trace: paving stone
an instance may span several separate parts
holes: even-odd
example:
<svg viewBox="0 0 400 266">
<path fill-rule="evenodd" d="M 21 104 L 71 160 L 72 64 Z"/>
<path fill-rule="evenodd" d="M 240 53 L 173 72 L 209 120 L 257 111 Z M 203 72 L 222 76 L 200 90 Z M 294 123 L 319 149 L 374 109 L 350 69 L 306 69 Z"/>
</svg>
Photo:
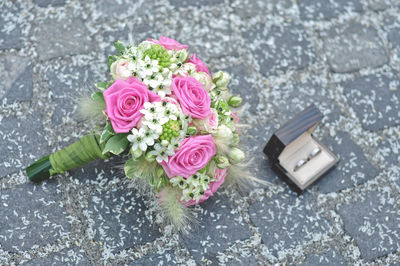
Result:
<svg viewBox="0 0 400 266">
<path fill-rule="evenodd" d="M 384 20 L 384 28 L 386 33 L 387 31 L 387 37 L 390 44 L 391 48 L 393 48 L 393 53 L 399 57 L 400 57 L 400 19 L 396 17 L 391 16 L 387 16 Z"/>
<path fill-rule="evenodd" d="M 46 60 L 67 55 L 71 55 L 87 53 L 95 49 L 95 45 L 89 31 L 85 25 L 84 20 L 74 14 L 67 14 L 64 16 L 60 16 L 60 18 L 48 18 L 41 21 L 35 29 L 34 34 L 34 38 L 37 42 L 36 49 L 40 60 Z"/>
<path fill-rule="evenodd" d="M 52 100 L 55 105 L 55 109 L 52 115 L 52 123 L 57 125 L 72 119 L 77 120 L 78 116 L 73 117 L 78 113 L 76 113 L 77 105 L 75 100 L 77 96 L 90 95 L 90 92 L 95 90 L 93 85 L 101 79 L 87 66 L 79 66 L 68 63 L 59 67 L 49 67 L 44 74 L 48 79 Z"/>
<path fill-rule="evenodd" d="M 228 57 L 228 56 L 235 57 L 239 57 L 239 50 L 240 40 L 238 35 L 234 32 L 233 33 L 231 22 L 227 14 L 228 10 L 226 6 L 207 12 L 200 12 L 200 16 L 193 17 L 192 12 L 182 12 L 179 17 L 176 28 L 177 35 L 176 33 L 175 39 L 184 44 L 189 45 L 189 52 L 194 53 L 202 60 L 205 62 L 210 62 L 213 58 Z M 210 66 L 210 71 L 214 72 L 218 70 L 212 68 L 217 66 Z"/>
<path fill-rule="evenodd" d="M 330 250 L 319 254 L 315 254 L 309 255 L 307 256 L 305 261 L 300 265 L 304 266 L 313 266 L 317 265 L 332 266 L 343 265 L 347 265 L 347 263 L 344 259 L 343 256 L 334 250 Z"/>
<path fill-rule="evenodd" d="M 390 7 L 390 4 L 384 1 L 380 0 L 368 0 L 366 6 L 367 4 L 367 7 L 375 11 L 382 11 Z"/>
<path fill-rule="evenodd" d="M 334 137 L 327 138 L 322 141 L 326 146 L 330 148 L 332 152 L 338 156 L 340 160 L 337 166 L 331 170 L 318 181 L 317 182 L 318 190 L 323 193 L 335 192 L 362 184 L 378 175 L 379 171 L 369 163 L 360 147 L 355 144 L 347 133 L 338 131 Z"/>
<path fill-rule="evenodd" d="M 250 257 L 242 257 L 244 256 L 236 257 L 234 258 L 229 260 L 226 264 L 226 265 L 235 266 L 249 265 L 250 266 L 259 265 L 263 265 L 259 262 L 258 262 L 256 258 L 252 255 L 248 256 Z"/>
<path fill-rule="evenodd" d="M 209 5 L 213 5 L 222 4 L 224 3 L 224 0 L 169 0 L 170 4 L 176 8 L 183 7 L 201 7 Z"/>
<path fill-rule="evenodd" d="M 395 165 L 400 166 L 400 136 L 399 138 L 400 133 L 391 138 L 385 137 L 378 142 L 377 147 L 378 148 L 377 153 L 383 156 L 385 161 L 389 165 Z"/>
<path fill-rule="evenodd" d="M 41 265 L 52 266 L 59 266 L 70 265 L 83 266 L 90 265 L 90 262 L 86 256 L 84 250 L 76 247 L 68 248 L 55 253 L 51 253 L 49 256 L 41 258 L 37 258 L 28 262 L 22 265 L 29 266 L 37 266 Z"/>
<path fill-rule="evenodd" d="M 41 246 L 53 243 L 60 239 L 69 237 L 70 225 L 68 221 L 68 215 L 65 210 L 62 200 L 62 194 L 55 180 L 51 180 L 42 183 L 41 185 L 36 185 L 29 183 L 15 187 L 15 188 L 1 191 L 0 200 L 1 203 L 0 214 L 2 218 L 0 222 L 0 246 L 4 249 L 11 252 L 24 251 L 36 246 Z"/>
<path fill-rule="evenodd" d="M 9 104 L 16 102 L 24 101 L 28 101 L 31 99 L 33 86 L 32 81 L 32 69 L 30 61 L 28 58 L 24 57 L 9 55 L 0 56 L 0 99 L 1 100 Z"/>
<path fill-rule="evenodd" d="M 378 74 L 361 77 L 357 77 L 353 79 L 342 83 L 341 85 L 350 105 L 356 113 L 363 127 L 368 130 L 374 131 L 400 124 L 400 82 L 399 75 L 393 72 L 386 75 Z"/>
<path fill-rule="evenodd" d="M 298 3 L 300 14 L 300 18 L 303 20 L 327 20 L 349 12 L 362 12 L 363 8 L 362 7 L 361 1 L 357 0 L 299 0 Z"/>
<path fill-rule="evenodd" d="M 324 50 L 330 67 L 333 72 L 343 73 L 356 71 L 362 68 L 375 68 L 387 63 L 389 59 L 384 46 L 375 29 L 371 26 L 365 26 L 352 20 L 351 22 L 332 28 L 325 33 L 321 34 L 324 39 Z"/>
<path fill-rule="evenodd" d="M 134 261 L 130 264 L 128 265 L 133 266 L 139 265 L 142 266 L 152 266 L 173 265 L 177 265 L 178 261 L 177 263 L 174 252 L 171 250 L 164 250 L 160 253 L 155 253 L 149 254 L 145 256 L 138 260 Z"/>
<path fill-rule="evenodd" d="M 345 231 L 356 240 L 357 244 L 360 249 L 362 259 L 369 260 L 394 252 L 400 248 L 400 215 L 398 207 L 395 206 L 396 203 L 390 191 L 385 190 L 380 192 L 376 191 L 368 192 L 364 199 L 354 203 L 343 206 L 339 209 L 339 213 L 343 220 Z"/>
<path fill-rule="evenodd" d="M 63 6 L 68 1 L 66 0 L 34 0 L 33 2 L 37 5 L 41 7 L 56 6 Z"/>
<path fill-rule="evenodd" d="M 266 76 L 276 74 L 283 71 L 302 69 L 312 62 L 314 55 L 314 50 L 304 29 L 300 24 L 292 23 L 283 23 L 279 25 L 274 25 L 269 28 L 264 25 L 259 25 L 251 28 L 243 34 L 260 67 L 260 72 Z"/>
<path fill-rule="evenodd" d="M 307 193 L 300 197 L 294 193 L 290 193 L 286 190 L 274 195 L 270 198 L 263 198 L 258 200 L 249 207 L 250 220 L 259 228 L 264 245 L 271 251 L 274 256 L 278 255 L 282 251 L 294 248 L 298 245 L 313 241 L 321 236 L 326 234 L 332 230 L 331 225 L 324 219 L 319 216 L 313 209 L 310 202 L 310 194 Z"/>
<path fill-rule="evenodd" d="M 154 224 L 147 216 L 148 208 L 143 199 L 134 188 L 129 188 L 124 185 L 120 185 L 104 190 L 100 190 L 95 191 L 90 195 L 87 212 L 85 214 L 89 222 L 89 231 L 95 241 L 102 241 L 105 247 L 110 251 L 118 252 L 131 247 L 153 241 L 161 235 L 158 228 Z"/>
<path fill-rule="evenodd" d="M 21 31 L 23 20 L 22 16 L 19 15 L 21 11 L 20 3 L 9 1 L 2 1 L 0 11 L 0 50 L 5 49 L 17 49 L 22 48 L 23 44 L 22 43 L 22 33 Z"/>
<path fill-rule="evenodd" d="M 283 10 L 291 8 L 294 4 L 294 2 L 289 0 L 268 0 L 264 1 L 246 0 L 237 0 L 231 4 L 235 9 L 235 14 L 239 15 L 243 19 L 250 19 L 259 16 L 265 16 L 266 13 L 279 13 Z"/>
<path fill-rule="evenodd" d="M 42 128 L 40 114 L 36 113 L 22 118 L 18 118 L 8 117 L 3 119 L 0 123 L 0 151 L 1 149 L 0 158 L 0 178 L 17 171 L 23 169 L 28 165 L 36 160 L 49 153 L 50 149 L 47 144 L 46 137 L 46 133 Z"/>
<path fill-rule="evenodd" d="M 268 98 L 267 100 L 273 103 L 274 113 L 277 117 L 277 122 L 281 126 L 309 106 L 313 104 L 317 106 L 326 117 L 324 121 L 328 121 L 331 122 L 339 120 L 340 116 L 340 111 L 329 92 L 327 85 L 322 84 L 316 80 L 314 76 L 311 76 L 307 78 L 297 77 L 292 81 L 271 89 L 268 93 Z"/>
<path fill-rule="evenodd" d="M 218 252 L 222 252 L 237 241 L 249 238 L 252 234 L 248 226 L 244 222 L 237 210 L 233 209 L 227 199 L 220 194 L 216 193 L 212 198 L 200 204 L 202 211 L 199 215 L 200 222 L 199 226 L 188 235 L 183 235 L 182 238 L 184 243 L 189 250 L 191 254 L 197 262 L 207 259 L 214 260 Z"/>
</svg>

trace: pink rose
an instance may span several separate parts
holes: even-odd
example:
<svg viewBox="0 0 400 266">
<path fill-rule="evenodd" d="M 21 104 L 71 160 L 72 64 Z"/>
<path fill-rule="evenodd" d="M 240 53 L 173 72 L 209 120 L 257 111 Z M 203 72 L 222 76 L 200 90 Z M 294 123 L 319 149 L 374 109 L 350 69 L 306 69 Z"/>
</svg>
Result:
<svg viewBox="0 0 400 266">
<path fill-rule="evenodd" d="M 187 63 L 191 63 L 195 65 L 197 73 L 198 72 L 204 72 L 211 76 L 210 72 L 208 68 L 205 63 L 196 56 L 196 54 L 191 54 L 188 59 Z"/>
<path fill-rule="evenodd" d="M 199 135 L 190 137 L 183 140 L 177 152 L 173 155 L 169 157 L 168 162 L 163 161 L 161 164 L 168 177 L 182 176 L 188 178 L 199 170 L 205 167 L 215 154 L 216 153 L 216 149 L 213 137 L 210 135 Z"/>
<path fill-rule="evenodd" d="M 173 92 L 179 101 L 184 114 L 187 114 L 194 118 L 204 119 L 210 114 L 210 110 L 211 100 L 209 95 L 201 83 L 194 78 L 189 76 L 183 77 L 178 76 L 173 79 L 171 86 Z"/>
<path fill-rule="evenodd" d="M 130 131 L 139 121 L 143 115 L 140 111 L 142 109 L 145 102 L 153 102 L 161 100 L 159 96 L 148 90 L 146 85 L 145 85 L 136 78 L 131 77 L 125 81 L 118 79 L 106 90 L 103 93 L 106 104 L 106 109 L 105 111 L 111 123 L 113 128 L 116 133 L 125 133 Z"/>
<path fill-rule="evenodd" d="M 195 200 L 191 199 L 190 201 L 184 202 L 187 206 L 194 205 L 202 202 L 206 200 L 214 194 L 224 182 L 226 177 L 228 173 L 228 169 L 222 169 L 216 168 L 215 175 L 216 180 L 215 181 L 210 183 L 209 186 L 209 187 L 204 193 L 203 197 L 197 202 Z"/>
<path fill-rule="evenodd" d="M 187 45 L 184 45 L 171 38 L 166 37 L 164 36 L 160 36 L 159 40 L 152 39 L 148 39 L 148 41 L 150 41 L 156 44 L 158 44 L 164 47 L 168 50 L 180 50 L 185 49 L 185 50 L 189 49 Z"/>
</svg>

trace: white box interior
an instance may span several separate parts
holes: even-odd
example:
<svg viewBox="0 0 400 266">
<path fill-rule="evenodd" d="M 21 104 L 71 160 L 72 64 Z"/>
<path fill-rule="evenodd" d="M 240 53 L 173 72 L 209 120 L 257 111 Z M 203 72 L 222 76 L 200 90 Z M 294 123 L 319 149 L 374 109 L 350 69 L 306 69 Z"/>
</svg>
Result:
<svg viewBox="0 0 400 266">
<path fill-rule="evenodd" d="M 338 159 L 331 151 L 312 137 L 311 133 L 314 128 L 304 133 L 299 137 L 288 145 L 279 156 L 279 161 L 281 165 L 288 173 L 288 175 L 296 185 L 303 189 L 305 188 L 318 178 L 321 174 L 331 167 Z M 317 147 L 321 148 L 321 152 L 295 171 L 293 171 L 298 161 L 308 158 L 312 150 Z"/>
</svg>

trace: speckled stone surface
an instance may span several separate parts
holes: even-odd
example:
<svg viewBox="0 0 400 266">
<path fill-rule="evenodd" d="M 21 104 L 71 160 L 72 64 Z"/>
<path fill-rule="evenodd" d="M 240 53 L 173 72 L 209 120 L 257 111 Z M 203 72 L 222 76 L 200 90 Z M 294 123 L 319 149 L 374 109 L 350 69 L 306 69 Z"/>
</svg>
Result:
<svg viewBox="0 0 400 266">
<path fill-rule="evenodd" d="M 159 1 L 97 0 L 78 1 L 66 0 L 30 0 L 24 1 L 2 0 L 0 7 L 0 265 L 317 265 L 399 265 L 400 261 L 400 196 L 400 33 L 400 2 L 396 0 L 212 0 L 191 1 L 163 0 Z M 163 227 L 152 195 L 141 197 L 132 182 L 124 178 L 120 167 L 125 158 L 119 157 L 106 162 L 96 161 L 86 166 L 55 177 L 37 186 L 29 182 L 23 170 L 31 162 L 74 141 L 92 129 L 91 123 L 84 122 L 78 117 L 73 97 L 85 95 L 94 90 L 93 83 L 107 78 L 106 57 L 115 51 L 111 43 L 116 40 L 139 42 L 147 38 L 157 38 L 160 34 L 174 38 L 185 44 L 207 64 L 212 72 L 222 69 L 232 73 L 231 91 L 243 96 L 245 103 L 240 119 L 248 126 L 240 130 L 243 148 L 253 160 L 252 174 L 271 183 L 247 190 L 232 188 L 222 189 L 212 198 L 194 209 L 198 224 L 189 235 L 177 234 L 168 227 Z M 275 175 L 262 151 L 271 134 L 298 112 L 313 103 L 326 115 L 313 134 L 340 157 L 340 163 L 300 197 L 294 193 Z"/>
</svg>

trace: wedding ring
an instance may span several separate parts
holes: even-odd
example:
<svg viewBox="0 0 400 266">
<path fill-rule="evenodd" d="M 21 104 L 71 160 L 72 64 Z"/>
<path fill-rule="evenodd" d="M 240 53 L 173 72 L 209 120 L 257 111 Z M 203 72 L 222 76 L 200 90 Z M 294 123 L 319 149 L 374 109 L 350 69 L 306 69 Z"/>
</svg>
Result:
<svg viewBox="0 0 400 266">
<path fill-rule="evenodd" d="M 306 160 L 302 159 L 298 161 L 295 166 L 293 170 L 294 171 L 296 171 L 301 167 L 308 161 Z"/>
<path fill-rule="evenodd" d="M 309 159 L 313 158 L 318 155 L 321 151 L 322 150 L 318 147 L 314 148 L 311 152 L 309 156 Z"/>
</svg>

